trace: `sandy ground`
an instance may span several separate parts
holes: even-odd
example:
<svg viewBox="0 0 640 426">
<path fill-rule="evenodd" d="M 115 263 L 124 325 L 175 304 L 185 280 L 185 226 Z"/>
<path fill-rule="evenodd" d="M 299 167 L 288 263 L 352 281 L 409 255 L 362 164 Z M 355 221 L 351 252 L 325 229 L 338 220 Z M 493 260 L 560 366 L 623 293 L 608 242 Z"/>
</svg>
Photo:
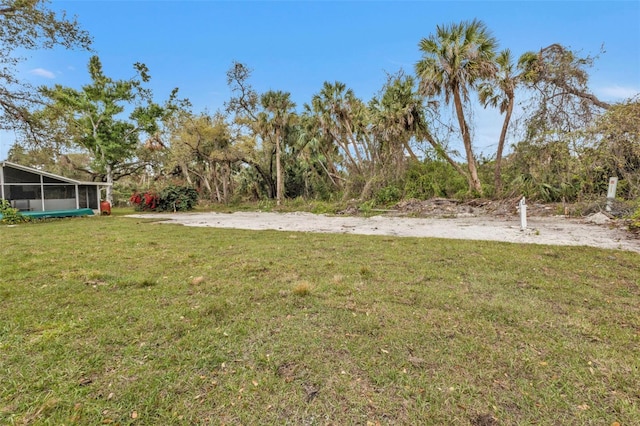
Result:
<svg viewBox="0 0 640 426">
<path fill-rule="evenodd" d="M 333 216 L 298 213 L 235 212 L 237 213 L 185 213 L 171 214 L 161 213 L 134 215 L 128 216 L 149 219 L 155 218 L 167 224 L 181 224 L 186 226 L 306 232 L 379 235 L 406 237 L 430 237 L 456 239 L 485 240 L 532 244 L 542 244 L 572 246 L 586 246 L 640 252 L 640 240 L 632 238 L 628 232 L 610 223 L 597 225 L 584 219 L 575 219 L 558 216 L 546 217 L 531 217 L 527 219 L 527 228 L 522 230 L 518 216 L 504 218 L 476 216 L 447 218 L 416 218 L 381 216 L 366 217 L 354 216 Z"/>
</svg>

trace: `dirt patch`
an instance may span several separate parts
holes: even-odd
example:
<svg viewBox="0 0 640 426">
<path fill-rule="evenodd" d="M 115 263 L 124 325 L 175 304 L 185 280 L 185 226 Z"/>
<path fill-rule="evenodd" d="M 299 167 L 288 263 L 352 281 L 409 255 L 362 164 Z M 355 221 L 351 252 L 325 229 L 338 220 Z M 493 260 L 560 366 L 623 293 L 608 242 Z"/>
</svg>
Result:
<svg viewBox="0 0 640 426">
<path fill-rule="evenodd" d="M 470 421 L 471 425 L 476 426 L 494 426 L 499 425 L 497 421 L 492 415 L 488 414 L 481 414 L 471 418 Z"/>
<path fill-rule="evenodd" d="M 388 235 L 402 237 L 424 237 L 500 241 L 513 243 L 585 246 L 632 251 L 640 253 L 640 241 L 627 231 L 624 221 L 606 216 L 610 220 L 604 221 L 601 214 L 595 223 L 590 223 L 589 216 L 578 218 L 558 214 L 558 206 L 532 204 L 527 206 L 527 228 L 522 229 L 516 201 L 507 202 L 478 201 L 466 203 L 443 199 L 424 201 L 406 201 L 391 209 L 370 217 L 343 214 L 333 215 L 319 215 L 308 213 L 239 212 L 233 213 L 162 213 L 130 215 L 131 217 L 160 219 L 164 223 L 175 223 L 187 226 L 328 233 L 379 235 Z"/>
</svg>

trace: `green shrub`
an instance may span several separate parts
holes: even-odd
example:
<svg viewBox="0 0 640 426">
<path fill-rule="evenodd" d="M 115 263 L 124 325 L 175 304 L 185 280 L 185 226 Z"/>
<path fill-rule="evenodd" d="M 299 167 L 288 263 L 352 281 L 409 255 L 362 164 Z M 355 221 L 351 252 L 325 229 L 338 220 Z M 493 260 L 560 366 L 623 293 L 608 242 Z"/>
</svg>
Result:
<svg viewBox="0 0 640 426">
<path fill-rule="evenodd" d="M 30 217 L 22 215 L 18 209 L 11 207 L 9 201 L 2 199 L 0 202 L 0 214 L 3 217 L 0 219 L 0 223 L 7 224 L 14 224 L 27 222 L 32 221 Z"/>
<path fill-rule="evenodd" d="M 459 197 L 468 193 L 468 185 L 465 177 L 461 175 L 448 163 L 441 161 L 426 160 L 424 163 L 413 163 L 407 172 L 404 188 L 404 194 L 405 198 L 414 198 L 423 200 L 435 197 Z"/>
<path fill-rule="evenodd" d="M 310 211 L 315 214 L 333 214 L 338 211 L 343 209 L 342 205 L 338 203 L 333 203 L 326 201 L 316 201 L 312 203 Z"/>
<path fill-rule="evenodd" d="M 199 194 L 194 188 L 186 186 L 169 185 L 163 189 L 158 194 L 158 210 L 163 211 L 188 211 L 193 209 L 197 205 Z"/>
<path fill-rule="evenodd" d="M 402 191 L 397 187 L 393 185 L 389 185 L 380 189 L 375 195 L 375 200 L 377 205 L 388 205 L 394 203 L 398 201 L 402 198 Z"/>
<path fill-rule="evenodd" d="M 371 215 L 376 205 L 375 204 L 375 200 L 368 200 L 358 205 L 358 211 L 364 215 L 367 216 Z"/>
</svg>

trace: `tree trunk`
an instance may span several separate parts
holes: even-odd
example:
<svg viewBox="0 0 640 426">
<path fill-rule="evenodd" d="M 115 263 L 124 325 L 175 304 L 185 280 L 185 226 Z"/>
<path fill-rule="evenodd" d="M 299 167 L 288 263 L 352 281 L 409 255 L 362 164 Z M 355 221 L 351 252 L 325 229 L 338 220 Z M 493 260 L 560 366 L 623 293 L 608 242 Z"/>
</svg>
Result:
<svg viewBox="0 0 640 426">
<path fill-rule="evenodd" d="M 281 143 L 280 132 L 278 129 L 276 132 L 276 196 L 276 203 L 279 207 L 282 204 L 284 195 L 284 184 L 282 167 L 281 162 Z"/>
<path fill-rule="evenodd" d="M 452 159 L 446 152 L 440 144 L 438 144 L 430 133 L 427 133 L 425 136 L 426 139 L 432 146 L 436 151 L 437 155 L 441 156 L 444 159 L 461 175 L 469 181 L 468 175 L 461 166 Z"/>
<path fill-rule="evenodd" d="M 407 152 L 412 160 L 412 161 L 417 162 L 419 162 L 419 160 L 414 152 L 411 147 L 409 141 L 405 139 L 402 143 L 403 143 L 404 148 Z"/>
<path fill-rule="evenodd" d="M 113 169 L 111 164 L 107 164 L 106 167 L 106 184 L 107 182 L 105 198 L 113 207 Z"/>
<path fill-rule="evenodd" d="M 227 204 L 229 200 L 229 192 L 230 170 L 230 165 L 227 163 L 221 163 L 222 185 L 223 194 L 222 192 L 223 200 L 223 204 Z"/>
<path fill-rule="evenodd" d="M 482 189 L 480 181 L 478 177 L 476 162 L 472 147 L 470 134 L 464 115 L 462 104 L 458 87 L 454 87 L 453 93 L 456 112 L 462 136 L 466 154 L 469 173 L 468 179 L 470 187 L 470 191 L 475 190 L 482 197 Z"/>
<path fill-rule="evenodd" d="M 204 186 L 209 194 L 211 200 L 214 196 L 208 177 L 207 179 L 207 175 L 206 171 L 202 174 L 201 179 L 201 181 Z"/>
<path fill-rule="evenodd" d="M 212 174 L 213 186 L 215 189 L 215 196 L 216 200 L 218 203 L 222 203 L 222 197 L 220 191 L 220 177 L 218 172 L 217 165 L 215 162 L 212 166 Z"/>
<path fill-rule="evenodd" d="M 188 168 L 185 162 L 178 163 L 183 175 L 190 186 L 193 186 L 193 183 L 189 174 Z"/>
<path fill-rule="evenodd" d="M 353 132 L 352 127 L 349 122 L 345 120 L 344 124 L 345 130 L 345 136 L 352 146 L 358 162 L 358 164 L 363 164 L 363 160 L 359 149 L 358 144 Z M 367 154 L 366 149 L 364 154 Z"/>
<path fill-rule="evenodd" d="M 259 164 L 249 158 L 245 158 L 240 159 L 245 163 L 253 167 L 263 179 L 266 187 L 267 193 L 267 197 L 272 200 L 274 196 L 274 187 L 271 175 L 264 172 Z"/>
<path fill-rule="evenodd" d="M 513 95 L 510 95 L 507 109 L 505 113 L 505 118 L 503 124 L 497 149 L 495 167 L 494 172 L 494 176 L 495 196 L 500 196 L 502 192 L 502 188 L 503 184 L 501 174 L 501 164 L 504 146 L 509 125 L 513 109 Z"/>
<path fill-rule="evenodd" d="M 335 142 L 338 146 L 344 153 L 347 159 L 358 172 L 359 174 L 363 174 L 360 168 L 361 162 L 356 161 L 351 154 L 351 149 L 349 148 L 350 144 L 348 138 L 345 144 L 340 137 L 336 133 L 329 130 L 327 132 L 331 138 L 333 142 Z"/>
</svg>

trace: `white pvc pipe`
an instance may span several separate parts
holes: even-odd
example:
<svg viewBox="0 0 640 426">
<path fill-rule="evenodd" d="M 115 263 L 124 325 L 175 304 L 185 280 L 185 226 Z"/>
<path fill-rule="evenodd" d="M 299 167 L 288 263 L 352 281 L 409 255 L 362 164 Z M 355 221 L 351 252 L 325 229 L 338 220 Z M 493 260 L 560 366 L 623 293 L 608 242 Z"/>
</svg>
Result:
<svg viewBox="0 0 640 426">
<path fill-rule="evenodd" d="M 526 212 L 527 208 L 525 198 L 524 196 L 520 201 L 519 206 L 520 214 L 521 230 L 525 230 L 527 227 L 527 214 Z"/>
<path fill-rule="evenodd" d="M 618 180 L 618 178 L 616 177 L 610 177 L 609 182 L 607 197 L 606 204 L 606 211 L 610 212 L 612 209 L 612 204 L 615 199 Z"/>
</svg>

